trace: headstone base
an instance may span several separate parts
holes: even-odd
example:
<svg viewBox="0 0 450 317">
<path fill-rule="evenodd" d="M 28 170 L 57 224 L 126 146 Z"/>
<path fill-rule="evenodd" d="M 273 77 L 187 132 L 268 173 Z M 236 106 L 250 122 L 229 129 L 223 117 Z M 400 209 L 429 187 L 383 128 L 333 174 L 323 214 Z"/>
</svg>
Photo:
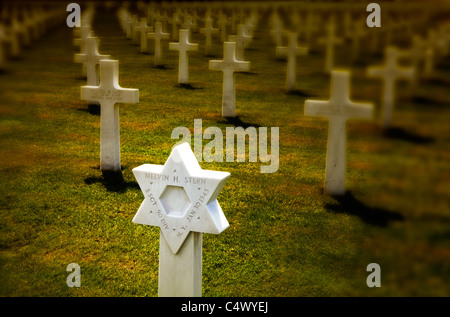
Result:
<svg viewBox="0 0 450 317">
<path fill-rule="evenodd" d="M 202 233 L 194 232 L 190 232 L 179 251 L 174 255 L 163 234 L 160 233 L 159 268 L 159 288 L 158 297 L 202 297 Z"/>
</svg>

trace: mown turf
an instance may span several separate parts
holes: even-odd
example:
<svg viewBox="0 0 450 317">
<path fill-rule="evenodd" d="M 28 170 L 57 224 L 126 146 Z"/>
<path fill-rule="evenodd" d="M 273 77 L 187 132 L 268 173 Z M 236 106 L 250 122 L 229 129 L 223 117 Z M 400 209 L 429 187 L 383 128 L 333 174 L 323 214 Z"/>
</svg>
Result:
<svg viewBox="0 0 450 317">
<path fill-rule="evenodd" d="M 305 99 L 327 99 L 329 95 L 329 76 L 323 73 L 323 48 L 316 46 L 310 55 L 299 58 L 297 81 L 299 91 L 293 95 L 284 92 L 286 62 L 276 58 L 274 45 L 268 35 L 267 16 L 262 16 L 253 40 L 245 54 L 252 71 L 236 75 L 238 126 L 279 127 L 280 135 L 279 171 L 272 174 L 260 173 L 261 162 L 200 162 L 202 168 L 231 172 L 231 176 L 218 199 L 231 226 L 219 235 L 203 235 L 203 296 L 448 296 L 450 292 L 450 133 L 449 59 L 440 60 L 434 81 L 422 80 L 418 89 L 411 94 L 406 84 L 400 84 L 394 119 L 396 129 L 385 135 L 376 121 L 349 121 L 348 126 L 346 195 L 340 199 L 323 195 L 327 126 L 326 120 L 302 116 Z M 80 100 L 80 86 L 85 85 L 80 66 L 72 61 L 77 49 L 72 43 L 72 31 L 63 24 L 24 52 L 21 58 L 10 63 L 7 71 L 0 75 L 0 151 L 1 155 L 0 296 L 157 296 L 159 229 L 130 222 L 144 198 L 130 170 L 144 163 L 164 164 L 176 139 L 171 139 L 171 131 L 178 126 L 189 127 L 193 137 L 194 119 L 202 119 L 203 129 L 214 125 L 223 131 L 225 144 L 225 129 L 235 125 L 221 117 L 222 73 L 208 70 L 208 59 L 222 59 L 222 46 L 215 41 L 212 58 L 204 56 L 202 35 L 194 31 L 192 41 L 200 44 L 200 50 L 190 54 L 190 90 L 177 85 L 177 52 L 164 49 L 165 68 L 154 68 L 152 54 L 142 54 L 121 32 L 114 12 L 101 9 L 96 12 L 93 29 L 101 41 L 100 52 L 119 60 L 120 86 L 139 89 L 140 103 L 120 105 L 122 178 L 106 178 L 99 169 L 99 115 L 89 111 L 85 101 Z M 366 55 L 352 70 L 352 99 L 375 102 L 379 114 L 380 82 L 365 78 L 365 66 L 381 62 L 380 55 Z M 381 266 L 381 288 L 368 288 L 366 266 L 373 261 Z M 81 288 L 69 288 L 66 284 L 68 263 L 78 263 L 81 268 Z M 348 66 L 347 55 L 341 52 L 336 62 Z"/>
</svg>

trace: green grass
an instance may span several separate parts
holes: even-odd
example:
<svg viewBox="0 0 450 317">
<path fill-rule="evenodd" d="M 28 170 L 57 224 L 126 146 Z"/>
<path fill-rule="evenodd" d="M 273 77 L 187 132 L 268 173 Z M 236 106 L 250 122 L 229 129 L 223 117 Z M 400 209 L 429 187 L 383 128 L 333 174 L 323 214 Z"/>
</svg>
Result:
<svg viewBox="0 0 450 317">
<path fill-rule="evenodd" d="M 323 194 L 327 125 L 325 120 L 303 116 L 303 105 L 306 98 L 325 99 L 329 97 L 329 77 L 321 73 L 324 55 L 319 46 L 316 53 L 299 58 L 297 84 L 305 96 L 284 93 L 286 63 L 275 58 L 273 44 L 264 34 L 269 26 L 261 22 L 245 58 L 251 62 L 251 72 L 237 74 L 237 112 L 242 122 L 255 126 L 280 128 L 280 164 L 277 174 L 260 174 L 261 163 L 200 162 L 202 168 L 231 172 L 231 176 L 218 199 L 231 226 L 219 235 L 203 235 L 203 296 L 450 296 L 450 133 L 449 59 L 441 61 L 437 73 L 438 81 L 423 81 L 411 98 L 402 84 L 394 115 L 394 123 L 411 137 L 420 136 L 433 138 L 429 143 L 383 136 L 377 120 L 348 122 L 347 171 L 346 185 L 351 194 L 341 201 Z M 114 183 L 105 179 L 99 169 L 99 116 L 89 113 L 85 101 L 80 100 L 80 87 L 86 83 L 81 76 L 81 65 L 73 62 L 72 30 L 62 26 L 23 52 L 22 59 L 10 62 L 8 71 L 0 76 L 0 150 L 2 161 L 0 172 L 0 296 L 157 296 L 159 229 L 135 224 L 131 221 L 144 198 L 130 170 L 144 163 L 164 164 L 176 142 L 169 137 L 175 127 L 184 126 L 193 131 L 194 119 L 203 119 L 203 129 L 215 125 L 225 133 L 225 128 L 232 125 L 221 117 L 221 72 L 208 71 L 208 60 L 222 58 L 222 47 L 216 43 L 213 58 L 203 56 L 202 35 L 194 32 L 192 42 L 200 43 L 200 50 L 190 55 L 190 81 L 195 90 L 177 87 L 177 52 L 164 49 L 165 69 L 153 68 L 153 54 L 140 54 L 139 49 L 123 36 L 114 13 L 97 12 L 93 29 L 101 41 L 100 52 L 119 60 L 120 86 L 139 89 L 140 103 L 120 105 L 121 149 L 123 181 Z M 379 82 L 364 77 L 365 64 L 352 67 L 352 98 L 379 102 Z M 366 286 L 366 266 L 373 261 L 381 265 L 382 288 L 373 289 Z M 79 263 L 83 282 L 81 288 L 69 288 L 66 284 L 68 263 Z M 346 66 L 346 55 L 342 53 L 337 61 Z M 368 56 L 369 64 L 378 63 L 380 58 Z"/>
</svg>

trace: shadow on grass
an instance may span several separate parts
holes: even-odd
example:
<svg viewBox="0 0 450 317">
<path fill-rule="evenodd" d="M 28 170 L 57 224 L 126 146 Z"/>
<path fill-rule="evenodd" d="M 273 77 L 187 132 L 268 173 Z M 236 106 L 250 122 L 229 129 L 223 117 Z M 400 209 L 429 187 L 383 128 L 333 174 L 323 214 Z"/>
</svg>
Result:
<svg viewBox="0 0 450 317">
<path fill-rule="evenodd" d="M 443 78 L 439 78 L 435 77 L 437 78 L 430 78 L 424 79 L 421 81 L 425 84 L 429 84 L 429 85 L 445 87 L 445 88 L 449 86 L 450 85 L 450 81 L 447 80 Z M 450 65 L 449 68 L 450 70 Z"/>
<path fill-rule="evenodd" d="M 418 104 L 428 106 L 439 107 L 444 106 L 448 106 L 448 103 L 444 101 L 438 100 L 423 96 L 416 96 L 412 98 L 412 101 L 416 104 Z"/>
<path fill-rule="evenodd" d="M 189 83 L 187 84 L 179 84 L 175 85 L 175 87 L 180 88 L 182 88 L 190 90 L 205 89 L 201 87 L 197 87 L 191 86 L 193 85 Z"/>
<path fill-rule="evenodd" d="M 249 127 L 253 127 L 257 128 L 261 126 L 257 124 L 248 123 L 244 122 L 238 117 L 224 117 L 225 121 L 218 121 L 218 123 L 229 124 L 231 124 L 237 127 L 242 127 L 245 129 Z"/>
<path fill-rule="evenodd" d="M 105 186 L 106 190 L 110 192 L 125 193 L 128 188 L 140 188 L 136 181 L 129 182 L 125 181 L 123 177 L 122 171 L 102 171 L 102 176 L 90 177 L 86 178 L 84 181 L 87 185 L 91 185 L 95 183 L 100 183 Z"/>
<path fill-rule="evenodd" d="M 407 141 L 412 143 L 421 144 L 428 144 L 433 142 L 435 139 L 431 137 L 418 135 L 407 131 L 401 128 L 397 127 L 392 127 L 383 131 L 383 136 L 394 139 L 397 139 Z"/>
<path fill-rule="evenodd" d="M 92 115 L 100 115 L 100 105 L 98 104 L 88 104 L 88 107 L 86 108 L 78 108 L 79 111 L 83 111 L 88 113 Z"/>
<path fill-rule="evenodd" d="M 286 91 L 286 94 L 289 95 L 304 97 L 315 97 L 315 95 L 306 92 L 301 90 L 295 89 L 293 90 Z"/>
<path fill-rule="evenodd" d="M 253 71 L 241 71 L 243 72 L 239 72 L 239 74 L 250 75 L 258 75 L 258 73 Z"/>
<path fill-rule="evenodd" d="M 350 191 L 346 191 L 345 195 L 339 196 L 332 196 L 339 204 L 326 204 L 325 207 L 330 211 L 341 214 L 347 214 L 356 216 L 366 223 L 369 224 L 381 227 L 386 227 L 390 221 L 403 221 L 404 217 L 399 213 L 380 208 L 374 208 L 368 206 L 356 199 Z"/>
<path fill-rule="evenodd" d="M 169 67 L 169 66 L 162 64 L 164 65 L 153 65 L 152 68 L 164 70 L 169 70 L 174 69 L 173 67 Z"/>
</svg>

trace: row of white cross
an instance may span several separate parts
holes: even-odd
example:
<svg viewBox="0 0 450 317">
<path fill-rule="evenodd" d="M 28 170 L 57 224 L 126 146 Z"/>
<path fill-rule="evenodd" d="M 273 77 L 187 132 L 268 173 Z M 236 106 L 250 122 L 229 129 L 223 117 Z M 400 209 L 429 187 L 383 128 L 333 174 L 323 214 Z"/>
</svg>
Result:
<svg viewBox="0 0 450 317">
<path fill-rule="evenodd" d="M 202 255 L 202 233 L 218 234 L 230 226 L 217 200 L 217 196 L 230 174 L 225 172 L 207 171 L 201 169 L 188 144 L 185 143 L 174 148 L 164 166 L 149 164 L 144 164 L 132 170 L 145 197 L 138 211 L 134 217 L 133 222 L 146 225 L 158 226 L 160 230 L 159 269 L 158 292 L 159 296 L 201 296 Z M 326 117 L 329 121 L 325 185 L 326 194 L 341 195 L 345 193 L 346 136 L 346 120 L 357 118 L 368 119 L 373 116 L 373 103 L 357 103 L 350 100 L 350 73 L 346 71 L 336 71 L 331 68 L 331 88 L 329 100 L 306 100 L 304 110 L 304 115 Z M 239 71 L 249 71 L 249 63 L 236 57 L 236 42 L 224 42 L 223 61 L 209 60 L 209 69 L 223 71 L 223 115 L 230 114 L 234 115 L 234 72 Z M 403 77 L 410 78 L 413 74 L 412 68 L 404 69 L 397 64 L 399 53 L 395 48 L 389 47 L 386 51 L 386 61 L 384 66 L 368 68 L 368 76 L 381 76 L 385 82 L 385 113 L 383 122 L 390 123 L 388 107 L 394 100 L 394 85 L 396 80 Z M 277 47 L 277 54 L 288 55 L 287 89 L 295 89 L 295 64 L 297 55 L 306 54 L 308 49 L 297 45 L 297 34 L 290 33 L 288 47 Z M 187 52 L 199 47 L 189 42 L 189 29 L 181 29 L 179 35 L 179 43 L 170 43 L 168 48 L 179 50 L 179 82 L 187 83 Z M 202 185 L 180 184 L 179 179 L 194 178 L 203 180 Z M 156 22 L 155 38 L 162 32 L 160 22 Z M 113 61 L 100 61 L 101 72 Z M 83 87 L 84 90 L 97 91 L 100 87 Z M 123 91 L 116 82 L 116 90 Z M 83 97 L 88 100 L 92 95 Z M 114 78 L 118 75 L 108 74 Z M 101 78 L 106 75 L 102 73 Z"/>
<path fill-rule="evenodd" d="M 101 106 L 101 162 L 100 166 L 102 170 L 120 170 L 119 119 L 117 103 L 129 103 L 138 102 L 138 89 L 127 89 L 119 87 L 118 78 L 118 61 L 108 60 L 109 56 L 98 54 L 98 38 L 86 36 L 86 53 L 76 55 L 76 60 L 84 63 L 88 74 L 95 74 L 95 66 L 100 63 L 100 76 L 102 80 L 99 86 L 94 82 L 82 88 L 82 99 L 99 102 Z M 350 101 L 349 72 L 341 71 L 332 71 L 330 101 L 320 101 L 306 100 L 305 105 L 305 115 L 311 115 L 327 117 L 330 122 L 325 189 L 328 194 L 343 194 L 345 190 L 344 182 L 345 178 L 345 122 L 351 118 L 367 118 L 372 116 L 372 106 L 355 104 Z M 208 63 L 211 70 L 219 70 L 223 72 L 223 103 L 222 112 L 223 116 L 235 116 L 235 95 L 234 72 L 239 71 L 249 71 L 249 62 L 236 60 L 236 42 L 224 42 L 224 60 L 212 60 Z M 384 78 L 385 86 L 383 114 L 383 126 L 388 127 L 391 122 L 391 117 L 394 94 L 395 81 L 399 78 L 413 78 L 413 68 L 405 69 L 397 65 L 398 51 L 393 48 L 388 48 L 386 52 L 386 63 L 381 67 L 372 67 L 367 70 L 369 75 Z M 179 50 L 180 62 L 179 77 L 184 78 L 187 67 L 187 53 L 192 46 L 188 39 L 189 35 L 188 30 L 180 29 L 180 43 L 170 43 L 170 47 Z M 305 53 L 306 49 L 296 46 L 296 34 L 291 34 L 288 47 L 278 48 L 278 53 L 284 53 L 288 55 L 288 65 L 292 67 L 297 54 Z M 295 72 L 288 72 L 288 83 L 295 80 Z"/>
<path fill-rule="evenodd" d="M 30 8 L 22 10 L 14 10 L 10 12 L 10 16 L 6 16 L 2 15 L 2 19 L 0 19 L 0 70 L 6 69 L 8 59 L 20 57 L 23 49 L 32 45 L 32 43 L 38 40 L 51 29 L 64 21 L 64 16 L 62 16 L 60 11 L 55 8 L 49 10 L 45 10 L 39 6 L 34 6 Z"/>
<path fill-rule="evenodd" d="M 164 166 L 145 164 L 132 170 L 144 194 L 145 198 L 132 222 L 160 227 L 159 296 L 201 296 L 202 233 L 218 234 L 230 226 L 216 198 L 230 174 L 225 172 L 202 170 L 188 144 L 184 143 L 174 148 L 169 158 Z M 139 103 L 139 90 L 120 87 L 118 77 L 118 60 L 110 60 L 111 55 L 101 55 L 98 50 L 99 40 L 90 28 L 93 12 L 86 11 L 83 18 L 83 26 L 78 30 L 80 38 L 75 44 L 80 45 L 81 53 L 75 56 L 75 61 L 82 63 L 87 77 L 87 86 L 81 87 L 81 99 L 99 103 L 101 108 L 101 169 L 120 171 L 119 116 L 118 103 Z M 331 72 L 330 100 L 305 100 L 304 115 L 326 117 L 329 122 L 325 185 L 326 194 L 340 195 L 345 192 L 346 121 L 353 118 L 370 119 L 373 113 L 373 103 L 357 103 L 350 100 L 350 72 L 334 70 L 331 53 L 327 53 L 327 71 Z M 243 48 L 246 42 L 238 39 L 239 34 L 245 35 L 244 25 L 236 25 L 237 37 L 223 42 L 223 60 L 209 60 L 209 69 L 223 71 L 223 116 L 235 116 L 235 95 L 234 72 L 250 70 L 250 62 L 244 61 Z M 398 59 L 406 53 L 389 46 L 385 54 L 385 64 L 379 67 L 371 67 L 367 69 L 368 76 L 378 76 L 384 79 L 384 98 L 383 126 L 389 126 L 391 119 L 390 115 L 395 95 L 395 81 L 400 78 L 413 78 L 414 69 L 398 66 Z M 296 56 L 307 54 L 309 48 L 298 46 L 296 32 L 289 32 L 287 46 L 277 45 L 277 54 L 287 56 L 286 90 L 295 90 Z M 188 64 L 187 53 L 191 50 L 198 50 L 198 44 L 189 43 L 189 28 L 178 30 L 176 38 L 180 41 L 169 43 L 169 49 L 179 50 L 179 83 L 188 83 Z M 154 22 L 154 31 L 141 20 L 141 44 L 149 38 L 155 39 L 155 66 L 162 63 L 160 40 L 171 36 L 163 32 L 162 22 Z M 205 22 L 204 33 L 210 43 L 210 35 L 216 32 L 210 19 Z M 180 179 L 196 179 L 196 184 L 180 184 Z M 331 24 L 328 34 L 335 34 Z M 141 50 L 146 51 L 146 47 L 141 45 Z M 210 49 L 206 48 L 207 56 Z"/>
</svg>

